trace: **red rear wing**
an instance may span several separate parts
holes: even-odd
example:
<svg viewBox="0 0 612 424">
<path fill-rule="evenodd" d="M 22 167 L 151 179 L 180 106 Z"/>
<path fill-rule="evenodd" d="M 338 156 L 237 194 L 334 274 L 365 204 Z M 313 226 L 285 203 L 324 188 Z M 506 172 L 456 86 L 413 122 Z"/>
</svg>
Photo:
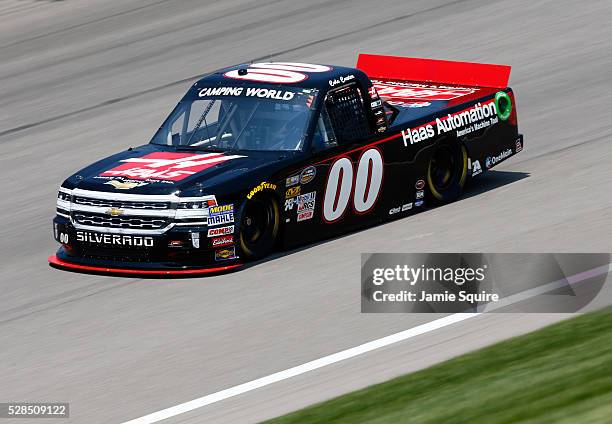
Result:
<svg viewBox="0 0 612 424">
<path fill-rule="evenodd" d="M 507 65 L 486 64 L 417 58 L 364 54 L 358 56 L 357 68 L 365 72 L 372 79 L 391 79 L 405 81 L 417 81 L 477 87 L 507 88 L 511 67 Z"/>
</svg>

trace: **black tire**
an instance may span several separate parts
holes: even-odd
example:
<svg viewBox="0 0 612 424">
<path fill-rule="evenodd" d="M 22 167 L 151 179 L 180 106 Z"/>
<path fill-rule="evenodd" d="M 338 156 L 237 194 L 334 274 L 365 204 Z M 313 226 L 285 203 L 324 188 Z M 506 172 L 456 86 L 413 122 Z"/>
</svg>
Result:
<svg viewBox="0 0 612 424">
<path fill-rule="evenodd" d="M 427 174 L 427 183 L 430 197 L 434 204 L 443 204 L 451 202 L 457 199 L 462 192 L 467 180 L 468 166 L 468 158 L 467 151 L 461 143 L 455 140 L 442 143 L 436 147 L 430 159 Z"/>
<path fill-rule="evenodd" d="M 267 256 L 273 249 L 277 242 L 280 226 L 280 213 L 278 203 L 270 197 L 260 195 L 248 200 L 244 208 L 242 215 L 239 236 L 239 243 L 242 253 L 246 259 L 258 259 Z"/>
</svg>

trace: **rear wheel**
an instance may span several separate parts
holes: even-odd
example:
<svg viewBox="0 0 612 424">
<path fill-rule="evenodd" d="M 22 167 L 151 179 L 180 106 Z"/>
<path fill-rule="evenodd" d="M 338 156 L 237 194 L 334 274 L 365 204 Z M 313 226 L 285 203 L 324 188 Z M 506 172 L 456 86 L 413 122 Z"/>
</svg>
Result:
<svg viewBox="0 0 612 424">
<path fill-rule="evenodd" d="M 456 200 L 461 193 L 466 182 L 468 167 L 468 156 L 465 148 L 460 142 L 445 142 L 439 145 L 433 153 L 429 163 L 427 177 L 427 182 L 430 194 L 434 203 L 443 204 Z"/>
<path fill-rule="evenodd" d="M 239 237 L 239 241 L 242 252 L 247 259 L 256 259 L 261 258 L 269 254 L 275 246 L 278 236 L 280 224 L 280 216 L 278 203 L 272 199 L 264 196 L 257 196 L 246 202 L 242 216 Z"/>
</svg>

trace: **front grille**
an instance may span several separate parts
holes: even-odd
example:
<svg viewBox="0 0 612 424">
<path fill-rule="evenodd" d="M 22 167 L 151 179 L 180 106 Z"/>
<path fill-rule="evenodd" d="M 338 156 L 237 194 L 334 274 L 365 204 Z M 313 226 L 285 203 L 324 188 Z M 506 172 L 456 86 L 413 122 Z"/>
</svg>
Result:
<svg viewBox="0 0 612 424">
<path fill-rule="evenodd" d="M 137 229 L 154 230 L 164 228 L 169 224 L 169 220 L 167 218 L 159 217 L 135 216 L 125 216 L 115 217 L 91 213 L 77 212 L 73 212 L 73 219 L 79 224 L 83 225 L 109 228 L 132 229 Z"/>
<path fill-rule="evenodd" d="M 122 201 L 103 199 L 83 197 L 81 196 L 74 196 L 73 202 L 77 204 L 89 206 L 128 209 L 162 210 L 169 209 L 172 207 L 170 202 L 133 201 Z"/>
</svg>

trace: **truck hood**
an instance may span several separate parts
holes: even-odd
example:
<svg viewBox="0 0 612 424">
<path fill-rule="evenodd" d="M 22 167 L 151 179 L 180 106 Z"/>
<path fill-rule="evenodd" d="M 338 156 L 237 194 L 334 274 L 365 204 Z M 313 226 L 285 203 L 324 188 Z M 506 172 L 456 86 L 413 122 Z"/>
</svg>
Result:
<svg viewBox="0 0 612 424">
<path fill-rule="evenodd" d="M 115 193 L 154 194 L 167 194 L 192 195 L 188 192 L 197 188 L 209 194 L 234 192 L 246 189 L 248 184 L 253 185 L 253 179 L 270 177 L 273 172 L 281 168 L 288 157 L 277 152 L 220 153 L 169 149 L 162 146 L 147 145 L 111 156 L 82 169 L 70 178 L 72 188 Z M 244 178 L 247 174 L 252 178 Z"/>
</svg>

